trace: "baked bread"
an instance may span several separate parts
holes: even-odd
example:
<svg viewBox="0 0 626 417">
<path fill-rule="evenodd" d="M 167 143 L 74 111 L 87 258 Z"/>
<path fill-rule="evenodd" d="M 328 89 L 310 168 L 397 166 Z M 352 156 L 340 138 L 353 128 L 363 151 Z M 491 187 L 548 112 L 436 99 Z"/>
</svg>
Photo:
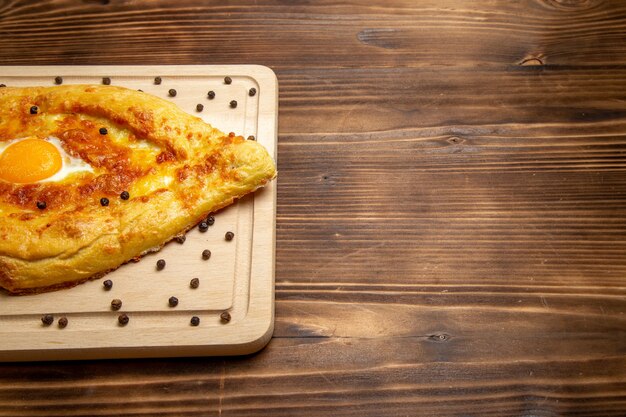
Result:
<svg viewBox="0 0 626 417">
<path fill-rule="evenodd" d="M 104 274 L 150 251 L 158 250 L 163 244 L 192 227 L 209 214 L 264 185 L 276 176 L 275 165 L 267 150 L 257 143 L 232 134 L 226 135 L 198 118 L 186 113 L 170 102 L 145 93 L 113 86 L 69 85 L 53 87 L 0 88 L 0 286 L 14 294 L 35 293 L 69 287 Z"/>
</svg>

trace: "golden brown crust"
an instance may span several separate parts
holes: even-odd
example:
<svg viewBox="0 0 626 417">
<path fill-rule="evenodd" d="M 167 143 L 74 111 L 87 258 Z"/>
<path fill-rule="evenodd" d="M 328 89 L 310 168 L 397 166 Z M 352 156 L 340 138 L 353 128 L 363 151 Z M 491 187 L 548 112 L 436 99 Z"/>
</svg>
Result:
<svg viewBox="0 0 626 417">
<path fill-rule="evenodd" d="M 0 286 L 13 293 L 31 293 L 71 286 L 107 272 L 151 249 L 158 248 L 181 232 L 190 228 L 208 214 L 265 184 L 276 176 L 274 161 L 262 146 L 239 136 L 226 135 L 197 118 L 187 114 L 169 102 L 144 93 L 112 86 L 69 85 L 60 87 L 0 88 L 0 142 L 28 136 L 59 138 L 66 152 L 89 163 L 94 168 L 94 174 L 76 174 L 59 183 L 16 184 L 0 181 Z M 122 190 L 131 193 L 129 201 L 118 198 Z M 47 207 L 44 211 L 36 208 L 36 201 L 46 201 Z M 30 115 L 28 109 L 35 104 L 39 109 L 37 116 Z M 99 203 L 103 196 L 111 202 L 106 208 Z M 109 132 L 105 135 L 98 133 L 102 126 Z"/>
</svg>

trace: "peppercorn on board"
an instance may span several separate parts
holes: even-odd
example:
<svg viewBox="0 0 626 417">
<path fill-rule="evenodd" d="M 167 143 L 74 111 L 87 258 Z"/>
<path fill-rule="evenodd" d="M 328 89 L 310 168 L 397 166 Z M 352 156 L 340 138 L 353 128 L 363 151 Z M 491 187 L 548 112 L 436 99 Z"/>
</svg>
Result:
<svg viewBox="0 0 626 417">
<path fill-rule="evenodd" d="M 268 342 L 273 328 L 274 257 L 276 184 L 272 183 L 214 215 L 213 219 L 189 231 L 182 240 L 170 242 L 158 252 L 145 255 L 139 262 L 126 264 L 102 278 L 60 291 L 20 297 L 0 293 L 0 360 L 34 360 L 246 354 L 258 350 Z M 224 132 L 231 132 L 262 143 L 276 161 L 277 82 L 274 73 L 266 67 L 251 66 L 183 66 L 75 67 L 0 67 L 0 84 L 12 86 L 47 86 L 74 84 L 106 84 L 136 89 L 170 100 L 188 113 L 199 117 Z"/>
</svg>

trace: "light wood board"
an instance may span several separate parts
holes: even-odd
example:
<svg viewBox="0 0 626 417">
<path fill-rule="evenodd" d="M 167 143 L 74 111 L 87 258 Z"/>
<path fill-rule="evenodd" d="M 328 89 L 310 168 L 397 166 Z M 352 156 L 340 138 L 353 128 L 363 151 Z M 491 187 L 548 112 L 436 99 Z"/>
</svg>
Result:
<svg viewBox="0 0 626 417">
<path fill-rule="evenodd" d="M 188 232 L 184 243 L 170 242 L 159 252 L 147 255 L 140 262 L 126 264 L 103 278 L 85 283 L 73 288 L 50 293 L 15 297 L 0 292 L 0 361 L 176 356 L 239 355 L 259 351 L 269 340 L 273 331 L 276 180 L 266 187 L 215 214 L 215 224 L 202 234 L 196 227 Z M 0 67 L 0 83 L 12 86 L 55 85 L 55 76 L 63 77 L 63 84 L 103 83 L 103 77 L 109 77 L 112 85 L 136 89 L 170 100 L 189 113 L 200 117 L 226 133 L 231 132 L 247 137 L 252 134 L 276 158 L 278 88 L 275 75 L 269 68 L 255 65 L 236 66 L 82 66 Z M 56 320 L 49 326 L 43 325 L 42 314 L 52 314 Z M 118 316 L 123 313 L 130 317 L 127 326 L 118 325 Z M 119 311 L 111 310 L 112 299 L 121 299 L 123 304 Z M 168 300 L 172 295 L 180 299 L 177 307 L 169 307 Z M 159 272 L 155 266 L 157 259 L 166 260 L 166 267 Z M 59 328 L 58 319 L 63 316 L 69 320 L 66 328 Z M 199 278 L 200 285 L 196 290 L 190 287 L 191 278 Z M 113 280 L 113 287 L 107 291 L 102 284 L 105 279 Z M 232 319 L 225 323 L 219 316 L 226 310 Z M 199 326 L 192 326 L 190 320 L 195 315 L 201 320 Z M 202 259 L 203 249 L 211 250 L 210 260 Z M 229 230 L 235 234 L 233 241 L 226 241 L 224 237 Z M 209 90 L 215 91 L 215 99 L 206 97 Z M 176 89 L 176 97 L 169 97 L 169 89 Z M 256 95 L 249 96 L 249 88 L 257 89 Z M 229 106 L 231 100 L 237 100 L 237 108 Z M 231 85 L 224 82 L 226 75 L 232 79 Z M 204 110 L 197 111 L 196 104 L 203 104 Z M 154 84 L 157 76 L 162 80 L 160 85 Z"/>
</svg>

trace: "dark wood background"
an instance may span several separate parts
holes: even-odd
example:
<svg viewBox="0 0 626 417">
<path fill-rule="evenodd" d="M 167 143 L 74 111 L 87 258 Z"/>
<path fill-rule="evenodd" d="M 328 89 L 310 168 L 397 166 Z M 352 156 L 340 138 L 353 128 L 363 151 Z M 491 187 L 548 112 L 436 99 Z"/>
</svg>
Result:
<svg viewBox="0 0 626 417">
<path fill-rule="evenodd" d="M 276 70 L 280 87 L 276 299 L 275 337 L 261 353 L 241 358 L 199 358 L 12 364 L 0 364 L 0 416 L 435 416 L 626 416 L 626 1 L 615 0 L 228 1 L 0 1 L 0 64 L 264 64 Z"/>
</svg>

